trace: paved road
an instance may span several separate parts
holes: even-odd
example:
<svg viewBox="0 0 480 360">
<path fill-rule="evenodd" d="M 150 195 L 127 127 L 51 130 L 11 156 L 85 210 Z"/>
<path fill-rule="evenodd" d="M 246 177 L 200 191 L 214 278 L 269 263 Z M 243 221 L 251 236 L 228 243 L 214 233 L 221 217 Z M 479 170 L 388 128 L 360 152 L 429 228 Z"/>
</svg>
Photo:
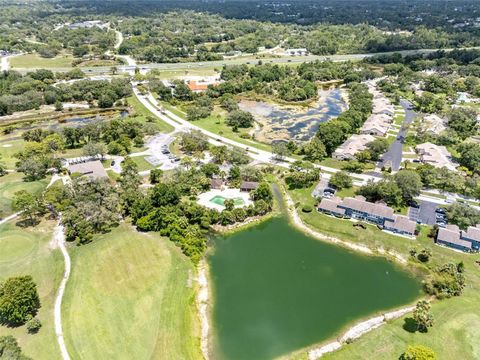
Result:
<svg viewBox="0 0 480 360">
<path fill-rule="evenodd" d="M 279 64 L 292 63 L 298 63 L 311 62 L 317 60 L 322 61 L 329 60 L 337 62 L 344 61 L 352 61 L 359 60 L 376 55 L 399 53 L 405 55 L 431 53 L 441 49 L 419 49 L 420 50 L 408 50 L 393 52 L 374 53 L 321 56 L 314 55 L 291 57 L 265 58 L 261 58 L 262 62 L 267 62 Z M 259 60 L 248 58 L 243 58 L 239 58 L 219 60 L 220 61 L 196 62 L 174 63 L 157 63 L 141 64 L 137 66 L 142 70 L 158 69 L 161 70 L 185 70 L 202 68 L 207 67 L 221 67 L 225 65 L 244 64 L 255 63 Z M 111 66 L 105 67 L 87 67 L 81 69 L 88 74 L 107 74 L 111 72 Z M 125 58 L 129 64 L 128 65 L 118 66 L 118 71 L 130 73 L 135 70 L 137 65 L 133 65 L 134 61 L 130 61 Z M 55 72 L 66 72 L 72 69 L 60 67 L 50 69 Z M 21 72 L 31 71 L 33 69 L 22 69 L 18 68 L 17 70 Z M 450 51 L 455 49 L 442 49 L 440 50 Z M 462 48 L 465 49 L 475 49 L 473 48 Z"/>
<path fill-rule="evenodd" d="M 379 167 L 386 166 L 391 163 L 392 171 L 399 171 L 402 161 L 403 150 L 403 146 L 407 132 L 408 125 L 412 122 L 416 114 L 412 109 L 412 104 L 408 101 L 403 99 L 399 102 L 405 111 L 405 119 L 395 141 L 391 145 L 389 149 L 382 157 L 379 163 Z"/>
</svg>

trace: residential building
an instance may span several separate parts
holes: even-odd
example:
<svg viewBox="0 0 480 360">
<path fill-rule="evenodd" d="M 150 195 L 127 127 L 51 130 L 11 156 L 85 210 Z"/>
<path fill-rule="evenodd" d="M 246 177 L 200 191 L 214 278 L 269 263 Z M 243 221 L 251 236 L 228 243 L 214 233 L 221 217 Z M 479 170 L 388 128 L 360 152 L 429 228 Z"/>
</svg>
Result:
<svg viewBox="0 0 480 360">
<path fill-rule="evenodd" d="M 254 190 L 257 189 L 257 188 L 259 184 L 258 182 L 253 182 L 243 181 L 240 186 L 240 191 L 249 192 Z"/>
<path fill-rule="evenodd" d="M 197 83 L 197 81 L 191 81 L 187 83 L 188 88 L 193 92 L 197 92 L 195 93 L 206 91 L 208 88 L 208 84 L 204 83 Z"/>
<path fill-rule="evenodd" d="M 353 159 L 357 153 L 366 149 L 367 149 L 366 145 L 371 142 L 375 140 L 375 137 L 369 134 L 354 134 L 335 150 L 335 151 L 332 155 L 333 158 L 340 160 L 344 160 Z"/>
<path fill-rule="evenodd" d="M 215 189 L 220 190 L 224 185 L 224 181 L 220 178 L 213 178 L 212 180 L 211 178 L 211 183 L 210 187 L 211 189 Z"/>
<path fill-rule="evenodd" d="M 430 143 L 424 143 L 416 146 L 416 152 L 420 155 L 420 159 L 423 163 L 428 164 L 438 168 L 446 167 L 448 169 L 452 171 L 456 171 L 457 164 L 453 162 L 451 157 L 451 153 L 447 150 L 445 146 L 440 146 Z"/>
<path fill-rule="evenodd" d="M 68 171 L 70 175 L 76 173 L 82 175 L 80 176 L 85 176 L 92 180 L 95 180 L 103 178 L 108 178 L 108 175 L 104 168 L 100 160 L 93 161 L 89 161 L 68 165 Z"/>
<path fill-rule="evenodd" d="M 369 222 L 379 226 L 386 230 L 397 234 L 409 236 L 415 236 L 416 223 L 405 216 L 394 214 L 394 210 L 385 204 L 368 202 L 361 195 L 354 198 L 348 198 L 342 199 L 335 197 L 328 199 L 324 198 L 318 206 L 317 210 L 325 213 L 331 215 L 343 217 L 348 217 Z"/>
<path fill-rule="evenodd" d="M 430 115 L 425 116 L 421 125 L 421 129 L 426 132 L 428 132 L 432 134 L 438 134 L 446 130 L 446 123 L 445 119 L 440 118 L 439 116 L 434 114 L 430 114 Z"/>
<path fill-rule="evenodd" d="M 466 231 L 460 229 L 455 225 L 447 225 L 447 228 L 439 228 L 436 240 L 437 243 L 448 247 L 467 252 L 476 251 L 480 251 L 480 225 L 472 226 L 468 227 Z"/>
<path fill-rule="evenodd" d="M 380 114 L 372 114 L 363 125 L 360 130 L 360 134 L 366 134 L 378 136 L 385 136 L 390 128 L 391 123 L 392 121 L 392 117 L 388 115 L 382 113 Z"/>
</svg>

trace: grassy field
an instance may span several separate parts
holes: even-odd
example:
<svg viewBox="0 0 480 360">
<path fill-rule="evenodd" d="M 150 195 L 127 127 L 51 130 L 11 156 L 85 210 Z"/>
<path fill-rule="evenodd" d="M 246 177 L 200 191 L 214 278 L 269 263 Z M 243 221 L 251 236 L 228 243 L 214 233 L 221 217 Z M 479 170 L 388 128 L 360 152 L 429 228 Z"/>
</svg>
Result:
<svg viewBox="0 0 480 360">
<path fill-rule="evenodd" d="M 150 170 L 155 168 L 155 166 L 146 161 L 144 156 L 134 156 L 130 158 L 137 164 L 139 172 L 140 171 Z"/>
<path fill-rule="evenodd" d="M 69 55 L 60 55 L 54 58 L 43 58 L 36 54 L 27 54 L 23 55 L 17 56 L 10 59 L 10 64 L 12 68 L 33 68 L 37 69 L 44 68 L 55 68 L 62 67 L 67 68 L 72 67 L 73 56 Z"/>
<path fill-rule="evenodd" d="M 28 192 L 38 194 L 45 189 L 49 182 L 50 177 L 38 181 L 32 182 L 25 182 L 22 180 L 23 174 L 14 172 L 16 173 L 10 173 L 0 178 L 0 218 L 7 216 L 13 213 L 13 211 L 11 208 L 11 204 L 14 193 L 21 190 L 27 190 Z"/>
<path fill-rule="evenodd" d="M 1 162 L 5 165 L 7 169 L 15 169 L 15 164 L 18 160 L 13 156 L 17 153 L 23 150 L 25 143 L 24 139 L 17 139 L 15 140 L 8 140 L 4 142 L 0 143 L 0 154 Z"/>
<path fill-rule="evenodd" d="M 267 151 L 271 151 L 272 149 L 270 145 L 243 138 L 239 135 L 248 133 L 250 129 L 241 129 L 237 132 L 234 132 L 231 127 L 226 124 L 223 111 L 216 108 L 213 113 L 209 117 L 191 122 L 195 125 L 201 128 L 224 137 L 255 148 Z M 178 116 L 186 119 L 186 115 L 183 111 L 164 102 L 162 102 L 162 106 Z"/>
<path fill-rule="evenodd" d="M 72 275 L 66 290 L 63 311 L 63 323 L 68 349 L 73 359 L 201 359 L 199 348 L 199 330 L 194 303 L 193 275 L 194 269 L 189 260 L 185 258 L 171 242 L 154 234 L 139 234 L 123 223 L 120 227 L 107 234 L 98 236 L 93 243 L 80 247 L 72 247 L 70 251 L 72 258 Z"/>
<path fill-rule="evenodd" d="M 145 122 L 147 116 L 153 116 L 156 120 L 155 122 L 158 126 L 160 132 L 168 133 L 173 131 L 174 129 L 172 126 L 162 121 L 158 118 L 153 115 L 135 96 L 127 97 L 128 104 L 132 107 L 138 116 L 134 118 L 139 121 Z"/>
<path fill-rule="evenodd" d="M 434 327 L 427 333 L 411 333 L 403 329 L 404 317 L 389 323 L 357 340 L 351 344 L 345 345 L 341 350 L 324 357 L 329 360 L 346 359 L 364 359 L 367 353 L 371 359 L 397 359 L 409 344 L 421 344 L 431 347 L 436 353 L 439 360 L 460 359 L 480 359 L 480 344 L 477 340 L 480 336 L 480 280 L 479 266 L 474 261 L 480 259 L 480 255 L 463 254 L 434 244 L 432 239 L 428 238 L 429 227 L 424 227 L 416 240 L 412 240 L 392 235 L 381 231 L 372 225 L 367 225 L 365 229 L 353 228 L 352 222 L 335 218 L 315 212 L 308 213 L 298 212 L 306 224 L 322 233 L 333 236 L 354 243 L 361 243 L 375 250 L 381 248 L 394 251 L 409 259 L 409 249 L 414 248 L 419 250 L 426 248 L 432 251 L 432 265 L 438 265 L 450 262 L 465 262 L 467 285 L 463 295 L 459 297 L 433 302 L 432 311 L 436 321 Z M 308 190 L 296 190 L 290 192 L 294 200 L 304 203 L 313 203 L 314 199 L 309 199 Z"/>
<path fill-rule="evenodd" d="M 41 307 L 37 316 L 42 323 L 42 327 L 38 333 L 34 335 L 28 334 L 25 326 L 14 328 L 0 327 L 0 336 L 11 335 L 17 339 L 25 355 L 37 360 L 55 360 L 61 358 L 57 344 L 54 328 L 53 312 L 54 300 L 63 272 L 63 259 L 59 250 L 52 250 L 49 244 L 52 236 L 52 230 L 55 225 L 52 221 L 45 221 L 33 228 L 22 228 L 15 226 L 14 221 L 0 226 L 0 282 L 11 276 L 31 275 L 37 285 L 41 303 Z"/>
</svg>

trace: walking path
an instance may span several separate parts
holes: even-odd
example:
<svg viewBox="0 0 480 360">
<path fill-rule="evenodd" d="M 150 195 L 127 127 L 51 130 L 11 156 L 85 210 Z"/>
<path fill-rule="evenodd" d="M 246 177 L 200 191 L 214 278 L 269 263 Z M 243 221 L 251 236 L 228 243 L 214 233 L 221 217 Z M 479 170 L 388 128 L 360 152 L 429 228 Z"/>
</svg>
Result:
<svg viewBox="0 0 480 360">
<path fill-rule="evenodd" d="M 197 280 L 199 285 L 199 288 L 197 292 L 197 304 L 201 325 L 201 350 L 205 360 L 209 360 L 209 328 L 208 315 L 209 293 L 207 270 L 207 266 L 205 262 L 201 262 L 198 268 L 198 276 Z"/>
<path fill-rule="evenodd" d="M 9 216 L 8 216 L 1 220 L 0 221 L 0 225 L 1 225 L 8 222 L 9 221 L 15 218 L 21 214 L 21 212 L 18 212 L 13 214 Z"/>
<path fill-rule="evenodd" d="M 62 327 L 61 314 L 61 309 L 63 297 L 66 285 L 69 279 L 71 268 L 71 261 L 69 255 L 65 246 L 65 241 L 64 228 L 61 224 L 61 218 L 55 228 L 52 241 L 56 247 L 59 247 L 61 251 L 64 258 L 65 266 L 64 275 L 59 287 L 56 299 L 55 298 L 54 315 L 55 331 L 63 360 L 71 360 L 64 340 L 64 336 Z"/>
</svg>

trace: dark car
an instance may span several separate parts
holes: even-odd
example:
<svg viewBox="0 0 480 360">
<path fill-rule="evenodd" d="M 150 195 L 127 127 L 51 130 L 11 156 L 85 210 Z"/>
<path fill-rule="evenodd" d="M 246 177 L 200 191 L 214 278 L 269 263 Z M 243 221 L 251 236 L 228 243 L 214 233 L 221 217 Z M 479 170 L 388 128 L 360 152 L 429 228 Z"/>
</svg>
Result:
<svg viewBox="0 0 480 360">
<path fill-rule="evenodd" d="M 440 207 L 436 209 L 435 212 L 439 214 L 446 214 L 446 210 L 444 208 L 440 208 Z"/>
<path fill-rule="evenodd" d="M 111 161 L 111 162 L 110 166 L 114 166 L 115 165 L 115 161 Z"/>
</svg>

